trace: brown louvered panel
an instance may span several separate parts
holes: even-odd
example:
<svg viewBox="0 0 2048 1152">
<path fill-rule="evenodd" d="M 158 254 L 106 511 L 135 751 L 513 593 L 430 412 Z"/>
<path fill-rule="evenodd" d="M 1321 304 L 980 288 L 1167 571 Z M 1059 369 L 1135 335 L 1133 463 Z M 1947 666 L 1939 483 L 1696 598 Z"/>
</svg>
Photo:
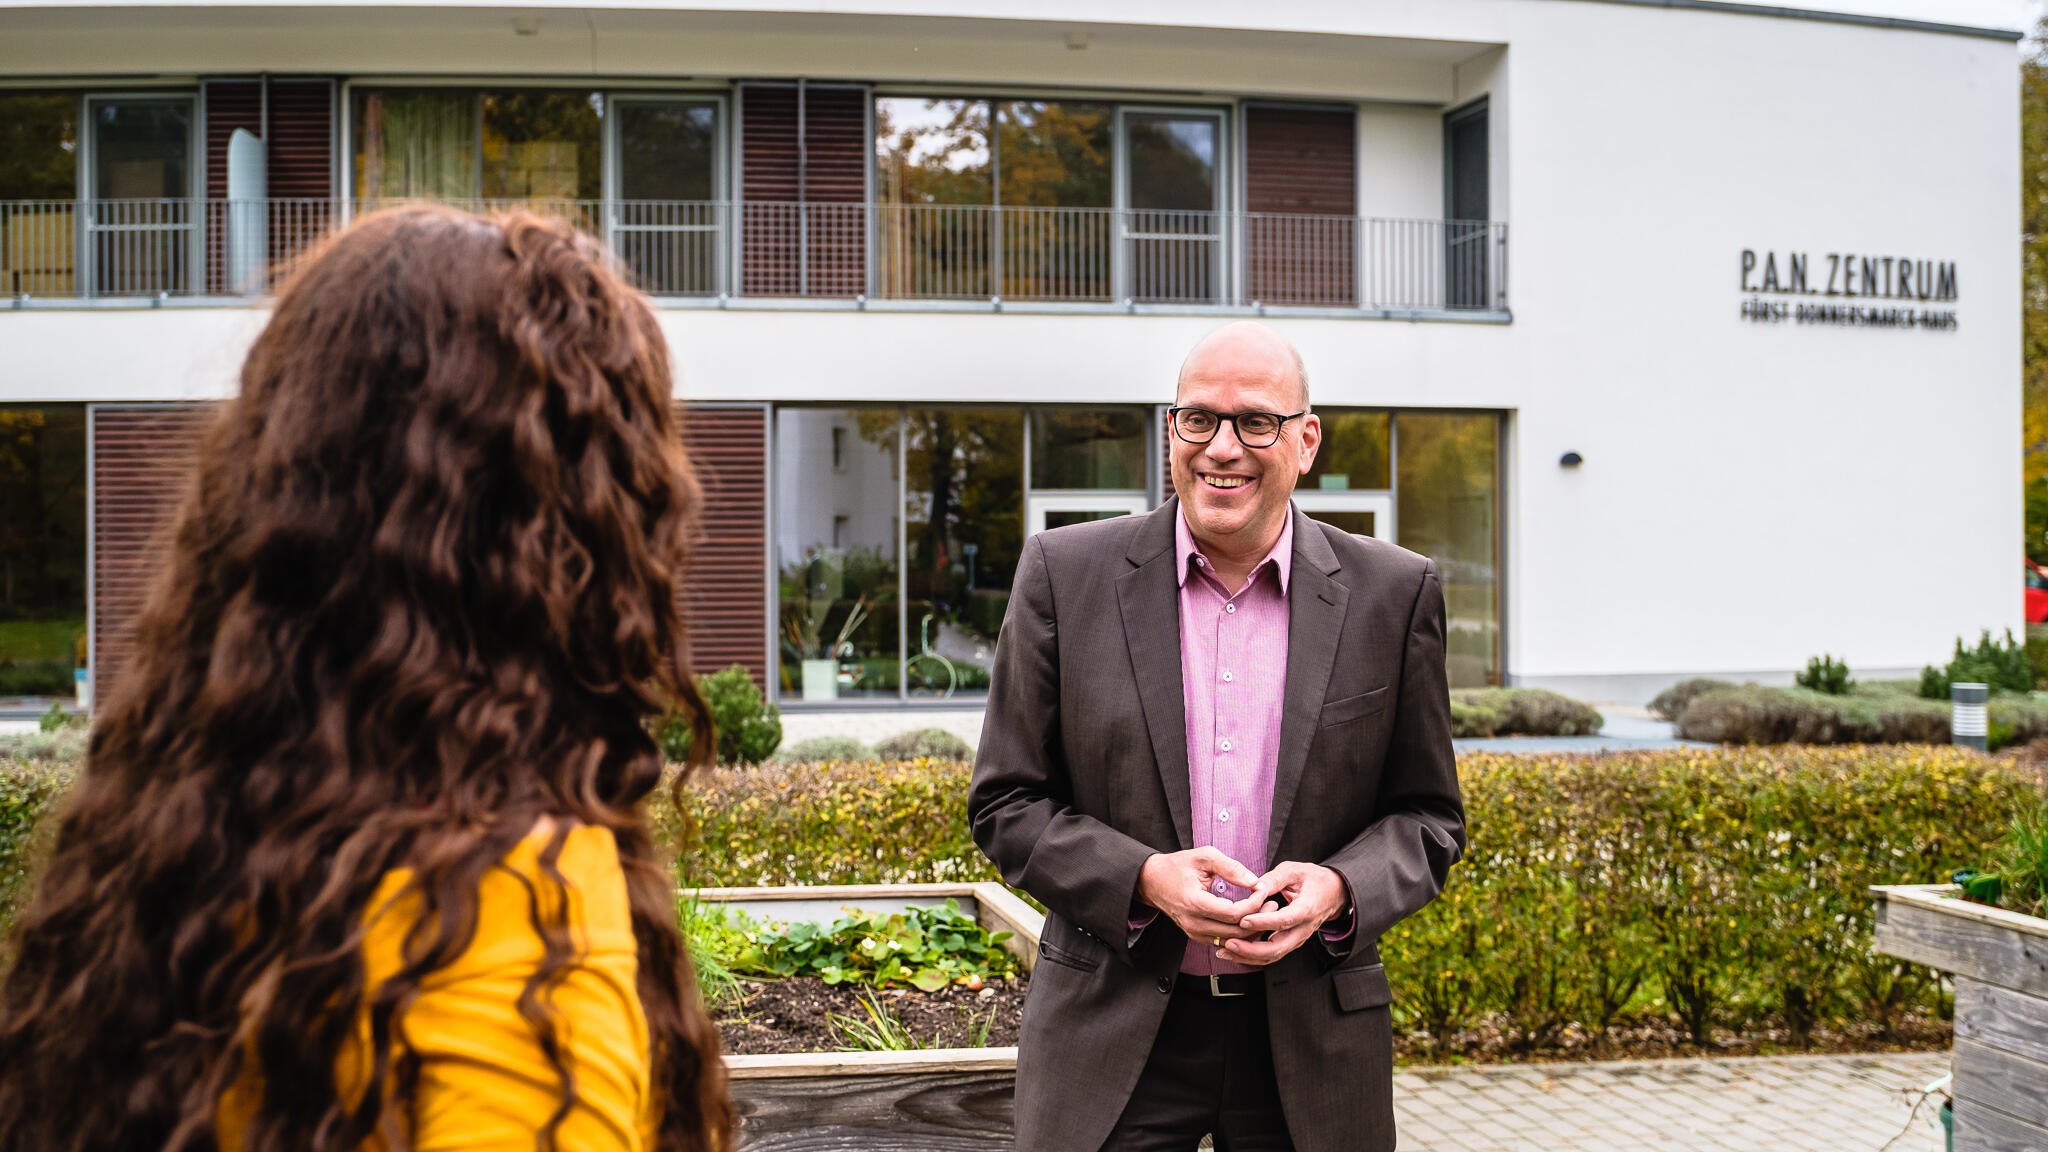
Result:
<svg viewBox="0 0 2048 1152">
<path fill-rule="evenodd" d="M 333 152 L 335 134 L 334 83 L 323 79 L 273 79 L 269 92 L 268 189 L 274 203 L 269 223 L 269 256 L 273 268 L 284 268 L 335 224 L 335 207 L 332 200 Z"/>
<path fill-rule="evenodd" d="M 1353 110 L 1254 106 L 1245 108 L 1247 279 L 1249 297 L 1269 304 L 1350 305 L 1356 304 L 1356 124 Z"/>
<path fill-rule="evenodd" d="M 151 582 L 161 565 L 176 509 L 190 479 L 191 462 L 199 441 L 216 412 L 215 405 L 163 405 L 143 407 L 96 407 L 91 410 L 93 519 L 92 563 L 93 567 L 93 699 L 103 702 L 133 653 L 133 629 Z"/>
<path fill-rule="evenodd" d="M 740 88 L 742 159 L 742 294 L 772 296 L 849 297 L 865 292 L 867 135 L 866 126 L 868 96 L 866 88 L 749 84 Z"/>
<path fill-rule="evenodd" d="M 868 157 L 867 123 L 868 89 L 811 86 L 806 90 L 805 117 L 806 162 L 804 168 L 805 198 L 810 216 L 806 296 L 850 297 L 866 292 L 866 212 Z"/>
<path fill-rule="evenodd" d="M 702 674 L 741 664 L 765 687 L 768 683 L 766 535 L 767 525 L 766 409 L 762 407 L 704 407 L 681 405 L 683 443 L 695 467 L 704 498 L 700 532 L 679 600 L 691 635 L 693 667 Z"/>
<path fill-rule="evenodd" d="M 226 292 L 226 228 L 229 216 L 222 206 L 227 196 L 228 166 L 228 143 L 235 130 L 242 129 L 260 137 L 262 132 L 261 85 L 255 81 L 207 81 L 203 87 L 204 96 L 206 196 L 209 205 L 206 235 L 206 282 L 209 295 Z"/>
</svg>

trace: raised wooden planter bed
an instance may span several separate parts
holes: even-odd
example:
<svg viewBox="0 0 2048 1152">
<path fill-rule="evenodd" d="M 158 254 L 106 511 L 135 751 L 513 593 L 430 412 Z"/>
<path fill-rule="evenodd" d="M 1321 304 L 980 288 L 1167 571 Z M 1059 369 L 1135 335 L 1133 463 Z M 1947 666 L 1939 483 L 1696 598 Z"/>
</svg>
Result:
<svg viewBox="0 0 2048 1152">
<path fill-rule="evenodd" d="M 1875 950 L 1951 973 L 1956 984 L 1953 1057 L 1954 1149 L 1958 1152 L 2037 1152 L 2048 1147 L 2048 920 L 1955 899 L 1956 886 L 1876 886 Z"/>
<path fill-rule="evenodd" d="M 902 1052 L 727 1056 L 734 1098 L 743 1117 L 741 1147 L 748 1152 L 802 1152 L 856 1148 L 878 1152 L 933 1152 L 1012 1147 L 1015 1047 Z M 1028 973 L 1035 960 L 1044 917 L 997 883 L 696 889 L 699 901 L 736 905 L 754 916 L 788 922 L 835 920 L 847 906 L 886 913 L 921 905 L 941 905 L 950 898 L 991 932 L 1010 931 L 1009 946 Z"/>
</svg>

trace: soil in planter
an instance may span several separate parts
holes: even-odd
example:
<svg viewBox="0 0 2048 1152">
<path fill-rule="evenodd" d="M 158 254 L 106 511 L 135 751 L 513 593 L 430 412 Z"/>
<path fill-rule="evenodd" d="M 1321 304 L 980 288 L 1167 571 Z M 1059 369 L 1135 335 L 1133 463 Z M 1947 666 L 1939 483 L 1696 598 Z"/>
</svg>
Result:
<svg viewBox="0 0 2048 1152">
<path fill-rule="evenodd" d="M 983 1021 L 990 1021 L 985 1046 L 1003 1047 L 1016 1045 L 1028 978 L 1021 975 L 1012 979 L 990 978 L 979 991 L 953 984 L 931 994 L 914 989 L 879 990 L 850 984 L 828 985 L 813 976 L 766 982 L 744 981 L 747 1000 L 721 1014 L 718 1025 L 726 1054 L 834 1053 L 851 1045 L 829 1022 L 833 1014 L 864 1022 L 869 1019 L 860 997 L 868 995 L 903 1023 L 908 1032 L 926 1048 L 975 1047 Z"/>
</svg>

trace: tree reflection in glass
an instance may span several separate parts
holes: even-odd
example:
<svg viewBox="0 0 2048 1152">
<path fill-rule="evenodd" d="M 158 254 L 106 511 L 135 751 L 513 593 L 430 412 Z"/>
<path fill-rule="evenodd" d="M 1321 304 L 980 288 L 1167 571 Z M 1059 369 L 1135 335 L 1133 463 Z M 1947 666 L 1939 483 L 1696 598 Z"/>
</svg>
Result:
<svg viewBox="0 0 2048 1152">
<path fill-rule="evenodd" d="M 907 587 L 905 681 L 912 696 L 984 691 L 1023 538 L 1023 419 L 1017 409 L 915 408 L 905 411 Z"/>
<path fill-rule="evenodd" d="M 895 409 L 783 409 L 776 413 L 776 540 L 778 597 L 777 621 L 781 695 L 823 701 L 846 696 L 897 696 L 900 678 L 897 548 L 898 441 Z"/>
</svg>

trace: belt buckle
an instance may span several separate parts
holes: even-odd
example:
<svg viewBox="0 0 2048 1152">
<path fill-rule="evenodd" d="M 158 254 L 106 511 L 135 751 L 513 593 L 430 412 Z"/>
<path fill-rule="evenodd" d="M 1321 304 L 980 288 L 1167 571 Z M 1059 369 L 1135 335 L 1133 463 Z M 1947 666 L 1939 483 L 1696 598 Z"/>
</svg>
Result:
<svg viewBox="0 0 2048 1152">
<path fill-rule="evenodd" d="M 1218 974 L 1212 973 L 1207 976 L 1211 996 L 1225 998 L 1245 996 L 1249 994 L 1243 991 L 1233 992 L 1224 991 L 1220 985 Z"/>
</svg>

